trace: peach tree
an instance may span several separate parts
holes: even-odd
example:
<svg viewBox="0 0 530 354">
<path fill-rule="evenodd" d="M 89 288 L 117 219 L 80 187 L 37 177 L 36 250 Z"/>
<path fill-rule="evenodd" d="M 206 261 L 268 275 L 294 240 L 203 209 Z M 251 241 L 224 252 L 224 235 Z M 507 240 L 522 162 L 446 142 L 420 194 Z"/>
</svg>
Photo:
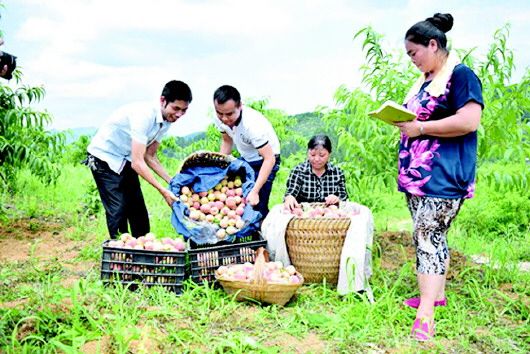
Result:
<svg viewBox="0 0 530 354">
<path fill-rule="evenodd" d="M 12 87 L 2 82 L 0 86 L 0 183 L 2 187 L 10 189 L 14 188 L 14 183 L 19 172 L 26 169 L 45 183 L 55 183 L 60 173 L 60 168 L 57 162 L 63 151 L 64 145 L 64 134 L 50 132 L 46 129 L 52 118 L 48 112 L 42 112 L 34 109 L 30 106 L 44 98 L 45 91 L 43 87 L 18 86 Z M 15 79 L 17 86 L 21 80 L 21 74 L 18 68 L 15 72 Z"/>
</svg>

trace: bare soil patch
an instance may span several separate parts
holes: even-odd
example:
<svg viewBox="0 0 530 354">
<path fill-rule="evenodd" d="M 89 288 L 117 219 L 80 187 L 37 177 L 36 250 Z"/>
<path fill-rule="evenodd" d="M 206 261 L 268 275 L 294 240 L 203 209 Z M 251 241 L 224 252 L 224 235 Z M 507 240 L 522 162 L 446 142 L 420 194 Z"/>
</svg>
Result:
<svg viewBox="0 0 530 354">
<path fill-rule="evenodd" d="M 82 346 L 80 348 L 80 352 L 87 354 L 92 354 L 107 353 L 112 352 L 111 349 L 111 341 L 109 337 L 108 336 L 104 336 L 99 339 L 87 342 Z"/>
<path fill-rule="evenodd" d="M 64 224 L 60 220 L 47 218 L 24 218 L 11 221 L 9 224 L 0 224 L 0 263 L 6 264 L 11 263 L 22 263 L 36 260 L 38 264 L 47 266 L 53 263 L 65 269 L 66 270 L 62 282 L 63 286 L 68 287 L 85 275 L 88 270 L 96 266 L 96 263 L 89 261 L 81 261 L 75 260 L 79 253 L 86 244 L 87 240 L 81 241 L 70 240 L 67 236 L 68 232 L 72 231 L 71 228 L 65 228 Z"/>
<path fill-rule="evenodd" d="M 300 354 L 305 353 L 320 353 L 329 352 L 330 348 L 327 347 L 326 342 L 320 339 L 317 334 L 310 332 L 303 338 L 298 338 L 294 336 L 288 334 L 284 334 L 280 336 L 270 340 L 265 343 L 266 346 L 279 346 L 284 350 L 288 352 Z"/>
<path fill-rule="evenodd" d="M 158 353 L 162 352 L 163 344 L 165 340 L 166 335 L 158 329 L 147 326 L 140 326 L 140 338 L 136 340 L 132 340 L 128 349 L 130 353 L 146 354 L 151 353 Z"/>
<path fill-rule="evenodd" d="M 66 230 L 64 226 L 53 220 L 30 218 L 15 220 L 8 225 L 0 224 L 0 262 L 26 261 L 31 257 L 42 259 L 48 259 L 60 256 L 61 259 L 74 259 L 81 247 L 80 242 L 70 240 L 64 236 Z"/>
<path fill-rule="evenodd" d="M 399 232 L 384 232 L 376 236 L 374 242 L 378 244 L 380 248 L 381 267 L 386 270 L 395 271 L 403 266 L 407 262 L 415 262 L 415 249 L 412 240 L 412 236 L 410 232 L 406 231 L 401 231 Z M 472 264 L 462 253 L 454 249 L 450 249 L 450 265 L 447 279 L 452 279 L 458 276 L 461 271 Z"/>
</svg>

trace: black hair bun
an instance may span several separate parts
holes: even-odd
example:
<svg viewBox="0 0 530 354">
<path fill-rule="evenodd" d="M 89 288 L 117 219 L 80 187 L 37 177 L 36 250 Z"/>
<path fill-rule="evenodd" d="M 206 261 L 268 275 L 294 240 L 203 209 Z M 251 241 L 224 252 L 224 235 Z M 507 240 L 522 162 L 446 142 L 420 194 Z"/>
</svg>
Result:
<svg viewBox="0 0 530 354">
<path fill-rule="evenodd" d="M 437 13 L 432 17 L 430 17 L 425 20 L 430 23 L 440 30 L 445 33 L 452 29 L 453 25 L 453 18 L 451 14 L 447 13 L 445 14 Z"/>
</svg>

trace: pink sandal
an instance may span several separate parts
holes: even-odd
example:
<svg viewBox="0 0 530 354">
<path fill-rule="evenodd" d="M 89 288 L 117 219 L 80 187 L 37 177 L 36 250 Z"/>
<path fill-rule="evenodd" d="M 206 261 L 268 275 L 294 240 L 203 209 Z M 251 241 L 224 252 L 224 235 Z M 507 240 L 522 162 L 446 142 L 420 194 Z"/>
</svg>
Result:
<svg viewBox="0 0 530 354">
<path fill-rule="evenodd" d="M 412 308 L 418 308 L 420 304 L 420 298 L 418 297 L 414 297 L 416 298 L 410 298 L 404 301 L 403 304 Z M 442 300 L 436 301 L 435 300 L 434 304 L 435 307 L 442 306 L 447 306 L 447 299 L 445 296 Z"/>
<path fill-rule="evenodd" d="M 416 318 L 412 327 L 411 334 L 416 340 L 421 341 L 427 341 L 431 339 L 434 335 L 435 326 L 434 321 L 430 329 L 429 326 L 429 322 L 430 322 L 428 318 Z"/>
</svg>

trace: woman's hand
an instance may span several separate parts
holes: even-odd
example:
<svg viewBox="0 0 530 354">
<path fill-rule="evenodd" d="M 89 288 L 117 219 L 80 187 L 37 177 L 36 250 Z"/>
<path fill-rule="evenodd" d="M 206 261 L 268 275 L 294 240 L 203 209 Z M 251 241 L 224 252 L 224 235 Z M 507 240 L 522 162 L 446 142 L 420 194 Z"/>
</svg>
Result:
<svg viewBox="0 0 530 354">
<path fill-rule="evenodd" d="M 406 122 L 398 122 L 393 124 L 398 127 L 402 133 L 406 135 L 411 138 L 414 138 L 418 136 L 422 135 L 422 129 L 421 122 L 417 120 L 412 120 L 414 121 Z"/>
<path fill-rule="evenodd" d="M 482 112 L 482 107 L 478 102 L 471 101 L 458 110 L 454 115 L 441 119 L 433 121 L 422 121 L 414 120 L 410 122 L 404 122 L 394 123 L 400 130 L 410 138 L 414 138 L 421 135 L 425 135 L 448 138 L 462 136 L 468 134 L 477 130 L 479 126 Z"/>
<path fill-rule="evenodd" d="M 294 210 L 295 208 L 299 208 L 300 206 L 298 202 L 297 203 L 296 198 L 290 195 L 289 195 L 285 197 L 284 204 L 284 209 L 290 212 Z"/>
<path fill-rule="evenodd" d="M 341 199 L 337 196 L 332 194 L 332 195 L 327 196 L 325 199 L 325 204 L 329 206 L 330 205 L 332 205 L 339 204 L 340 200 Z"/>
</svg>

